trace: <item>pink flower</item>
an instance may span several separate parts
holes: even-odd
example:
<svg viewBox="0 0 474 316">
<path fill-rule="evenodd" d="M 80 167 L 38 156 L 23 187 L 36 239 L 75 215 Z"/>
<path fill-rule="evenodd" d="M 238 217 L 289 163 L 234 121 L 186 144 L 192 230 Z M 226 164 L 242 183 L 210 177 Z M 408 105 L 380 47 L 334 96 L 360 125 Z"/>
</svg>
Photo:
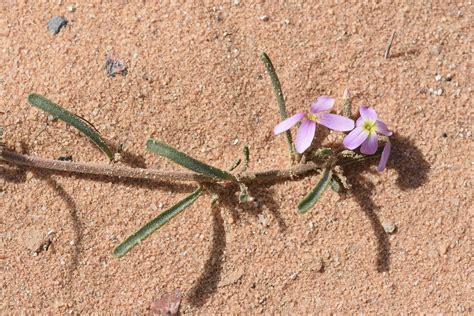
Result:
<svg viewBox="0 0 474 316">
<path fill-rule="evenodd" d="M 335 114 L 327 113 L 334 106 L 335 100 L 327 96 L 320 96 L 315 102 L 311 104 L 310 110 L 310 114 L 299 112 L 291 117 L 279 123 L 274 129 L 275 136 L 288 130 L 302 120 L 301 126 L 298 128 L 295 141 L 295 148 L 298 153 L 302 153 L 309 148 L 315 135 L 317 123 L 337 131 L 351 131 L 354 127 L 354 120 Z"/>
<path fill-rule="evenodd" d="M 362 154 L 373 155 L 377 151 L 378 145 L 378 133 L 390 137 L 393 133 L 388 128 L 384 122 L 378 119 L 375 110 L 364 106 L 360 106 L 359 111 L 361 117 L 356 122 L 356 128 L 353 130 L 345 137 L 343 142 L 346 148 L 353 150 L 358 147 L 361 146 L 360 150 Z M 377 170 L 381 172 L 385 169 L 387 161 L 390 155 L 391 147 L 390 143 L 388 141 L 384 147 Z"/>
</svg>

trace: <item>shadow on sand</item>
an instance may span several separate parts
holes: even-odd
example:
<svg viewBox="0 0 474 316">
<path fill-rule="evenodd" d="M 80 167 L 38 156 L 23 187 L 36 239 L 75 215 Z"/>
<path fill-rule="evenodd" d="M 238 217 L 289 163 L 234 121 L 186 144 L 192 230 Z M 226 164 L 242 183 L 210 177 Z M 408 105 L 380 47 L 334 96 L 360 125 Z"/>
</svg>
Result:
<svg viewBox="0 0 474 316">
<path fill-rule="evenodd" d="M 383 227 L 378 215 L 380 207 L 373 202 L 372 193 L 375 187 L 373 183 L 369 182 L 362 175 L 363 171 L 374 172 L 373 164 L 367 163 L 352 168 L 346 171 L 347 177 L 352 185 L 351 192 L 362 210 L 369 219 L 374 234 L 377 240 L 377 256 L 376 263 L 377 271 L 382 272 L 390 271 L 390 245 L 388 237 Z M 392 152 L 387 169 L 394 168 L 398 175 L 396 184 L 403 190 L 416 189 L 426 182 L 430 167 L 429 163 L 425 160 L 421 152 L 408 138 L 395 134 L 390 138 L 392 145 Z"/>
</svg>

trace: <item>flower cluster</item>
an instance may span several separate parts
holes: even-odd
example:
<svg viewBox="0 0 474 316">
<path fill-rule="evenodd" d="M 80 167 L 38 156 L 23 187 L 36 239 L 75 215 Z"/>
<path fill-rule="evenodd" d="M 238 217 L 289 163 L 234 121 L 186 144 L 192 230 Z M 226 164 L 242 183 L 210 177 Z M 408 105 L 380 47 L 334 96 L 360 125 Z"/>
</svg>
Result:
<svg viewBox="0 0 474 316">
<path fill-rule="evenodd" d="M 367 155 L 372 155 L 376 153 L 378 146 L 378 135 L 392 136 L 392 133 L 384 122 L 378 119 L 377 115 L 374 109 L 364 106 L 360 106 L 359 110 L 360 116 L 355 123 L 352 119 L 339 115 L 328 113 L 333 107 L 335 100 L 327 96 L 321 96 L 311 105 L 309 114 L 299 112 L 275 126 L 274 130 L 275 136 L 288 130 L 299 122 L 302 122 L 297 131 L 295 142 L 295 148 L 298 153 L 302 153 L 310 147 L 316 132 L 316 126 L 319 124 L 336 131 L 349 132 L 344 138 L 343 143 L 346 148 L 353 150 L 360 146 L 360 153 Z M 391 147 L 388 141 L 384 147 L 377 170 L 381 172 L 385 169 L 387 161 L 390 155 Z"/>
</svg>

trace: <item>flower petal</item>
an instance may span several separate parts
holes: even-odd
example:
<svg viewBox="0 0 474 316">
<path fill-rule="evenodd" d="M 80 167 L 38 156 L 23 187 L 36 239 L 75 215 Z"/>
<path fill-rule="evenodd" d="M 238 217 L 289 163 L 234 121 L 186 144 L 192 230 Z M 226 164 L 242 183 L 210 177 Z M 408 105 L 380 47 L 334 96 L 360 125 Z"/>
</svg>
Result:
<svg viewBox="0 0 474 316">
<path fill-rule="evenodd" d="M 366 131 L 361 127 L 357 127 L 349 133 L 344 139 L 343 142 L 345 147 L 351 150 L 352 150 L 360 146 L 368 137 L 369 136 L 367 131 Z"/>
<path fill-rule="evenodd" d="M 274 134 L 277 135 L 281 133 L 286 131 L 295 125 L 302 119 L 306 116 L 303 112 L 299 112 L 291 117 L 286 119 L 275 126 L 274 130 Z"/>
<path fill-rule="evenodd" d="M 302 153 L 307 149 L 309 148 L 311 144 L 315 134 L 316 128 L 316 123 L 313 121 L 309 120 L 305 120 L 301 125 L 298 130 L 296 135 L 295 144 L 295 148 L 298 153 Z"/>
<path fill-rule="evenodd" d="M 318 115 L 318 117 L 317 122 L 322 125 L 334 130 L 339 131 L 349 131 L 353 129 L 354 129 L 354 122 L 353 120 L 346 117 L 334 114 L 326 113 Z"/>
<path fill-rule="evenodd" d="M 377 120 L 376 123 L 377 128 L 376 129 L 377 132 L 386 136 L 391 136 L 393 133 L 390 131 L 389 130 L 387 126 L 383 121 L 379 120 Z"/>
<path fill-rule="evenodd" d="M 379 172 L 383 172 L 385 169 L 388 159 L 390 155 L 391 149 L 391 144 L 388 142 L 387 142 L 384 147 L 383 151 L 382 152 L 381 158 L 378 165 L 377 170 Z"/>
<path fill-rule="evenodd" d="M 310 109 L 312 113 L 316 113 L 329 110 L 332 109 L 333 106 L 336 100 L 328 96 L 320 96 L 316 101 L 311 104 L 311 109 Z"/>
<path fill-rule="evenodd" d="M 369 107 L 361 106 L 359 107 L 359 112 L 361 116 L 361 117 L 370 119 L 375 121 L 376 119 L 377 121 L 377 115 L 374 109 Z"/>
<path fill-rule="evenodd" d="M 369 135 L 369 136 L 362 144 L 361 149 L 361 153 L 368 155 L 372 155 L 377 151 L 378 145 L 378 138 L 377 133 L 374 132 Z"/>
<path fill-rule="evenodd" d="M 363 117 L 359 117 L 356 122 L 356 127 L 362 126 L 364 124 L 365 120 Z"/>
</svg>

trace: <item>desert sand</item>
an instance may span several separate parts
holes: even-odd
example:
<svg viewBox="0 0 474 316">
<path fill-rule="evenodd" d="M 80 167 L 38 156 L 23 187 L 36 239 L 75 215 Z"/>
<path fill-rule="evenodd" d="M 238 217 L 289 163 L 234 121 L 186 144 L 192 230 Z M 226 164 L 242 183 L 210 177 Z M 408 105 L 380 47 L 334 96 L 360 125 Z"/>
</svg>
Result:
<svg viewBox="0 0 474 316">
<path fill-rule="evenodd" d="M 287 168 L 290 164 L 284 136 L 275 136 L 272 129 L 280 120 L 270 80 L 259 57 L 264 50 L 272 59 L 281 81 L 289 115 L 305 109 L 321 94 L 337 98 L 335 111 L 341 111 L 341 97 L 346 87 L 351 92 L 354 116 L 360 104 L 372 106 L 394 132 L 391 158 L 384 173 L 376 173 L 374 161 L 344 170 L 353 189 L 341 195 L 328 190 L 317 205 L 306 214 L 297 214 L 296 205 L 316 183 L 318 175 L 249 188 L 256 203 L 238 204 L 235 192 L 224 196 L 215 207 L 206 195 L 119 260 L 111 255 L 114 248 L 138 228 L 193 190 L 194 184 L 127 180 L 26 168 L 0 163 L 0 313 L 57 314 L 150 314 L 150 303 L 168 292 L 182 291 L 181 314 L 249 313 L 286 314 L 321 313 L 473 313 L 472 220 L 473 22 L 473 7 L 470 1 L 389 1 L 287 2 L 234 0 L 230 1 L 87 1 L 0 1 L 0 124 L 4 129 L 4 146 L 19 153 L 53 159 L 71 154 L 74 161 L 109 164 L 107 157 L 77 131 L 27 104 L 28 93 L 37 92 L 90 121 L 111 143 L 124 145 L 128 166 L 177 170 L 182 168 L 145 150 L 144 143 L 152 136 L 218 168 L 226 168 L 249 145 L 251 171 Z M 104 66 L 108 53 L 127 64 L 127 75 L 107 76 Z M 343 134 L 318 130 L 315 145 L 342 141 Z M 47 22 L 54 16 L 63 16 L 69 23 L 55 35 L 47 31 Z M 396 31 L 388 59 L 384 56 L 390 36 Z M 396 231 L 387 234 L 383 226 L 396 225 Z"/>
</svg>

